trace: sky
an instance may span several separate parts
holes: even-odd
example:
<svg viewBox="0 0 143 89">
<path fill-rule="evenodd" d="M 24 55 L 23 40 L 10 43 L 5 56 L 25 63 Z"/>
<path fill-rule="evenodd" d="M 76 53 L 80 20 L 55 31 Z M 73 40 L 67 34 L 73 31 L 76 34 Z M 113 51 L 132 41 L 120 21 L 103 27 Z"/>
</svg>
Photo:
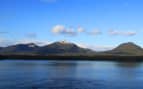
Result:
<svg viewBox="0 0 143 89">
<path fill-rule="evenodd" d="M 113 48 L 122 43 L 129 42 L 133 42 L 143 47 L 143 40 L 142 42 L 143 34 L 143 6 L 143 0 L 0 0 L 0 46 L 5 46 L 20 43 L 29 43 L 33 42 L 42 45 L 48 44 L 52 42 L 66 40 L 66 41 L 75 43 L 83 47 L 90 48 L 96 50 L 109 50 Z"/>
</svg>

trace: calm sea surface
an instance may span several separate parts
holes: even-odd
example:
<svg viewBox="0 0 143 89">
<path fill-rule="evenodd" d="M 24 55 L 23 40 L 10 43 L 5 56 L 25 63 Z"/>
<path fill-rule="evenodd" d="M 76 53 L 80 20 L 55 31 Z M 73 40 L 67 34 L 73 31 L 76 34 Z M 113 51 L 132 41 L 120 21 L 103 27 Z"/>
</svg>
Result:
<svg viewBox="0 0 143 89">
<path fill-rule="evenodd" d="M 16 60 L 12 60 L 8 59 L 10 60 L 4 60 L 0 61 L 0 89 L 143 89 L 143 63 L 116 62 L 98 61 L 28 61 Z"/>
</svg>

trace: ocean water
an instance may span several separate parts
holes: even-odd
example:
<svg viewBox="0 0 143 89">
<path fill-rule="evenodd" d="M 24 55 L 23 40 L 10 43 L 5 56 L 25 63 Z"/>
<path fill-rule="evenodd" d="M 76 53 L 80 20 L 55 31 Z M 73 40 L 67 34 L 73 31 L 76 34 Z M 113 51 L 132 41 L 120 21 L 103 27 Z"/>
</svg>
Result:
<svg viewBox="0 0 143 89">
<path fill-rule="evenodd" d="M 135 62 L 123 62 L 93 61 L 44 61 L 39 59 L 39 61 L 33 61 L 17 60 L 13 60 L 9 59 L 7 60 L 1 60 L 0 63 L 0 89 L 143 89 L 143 63 Z"/>
</svg>

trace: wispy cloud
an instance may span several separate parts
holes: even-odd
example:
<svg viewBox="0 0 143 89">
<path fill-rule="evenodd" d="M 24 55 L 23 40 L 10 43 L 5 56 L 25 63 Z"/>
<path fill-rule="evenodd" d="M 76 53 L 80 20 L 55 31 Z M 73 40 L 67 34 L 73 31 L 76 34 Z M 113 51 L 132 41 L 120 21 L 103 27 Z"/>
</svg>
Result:
<svg viewBox="0 0 143 89">
<path fill-rule="evenodd" d="M 124 36 L 133 36 L 137 34 L 137 32 L 135 31 L 124 31 L 114 30 L 110 30 L 109 33 L 111 35 L 115 35 L 115 36 L 119 35 Z"/>
<path fill-rule="evenodd" d="M 57 25 L 52 28 L 52 33 L 60 35 L 66 35 L 73 36 L 80 35 L 84 33 L 86 35 L 94 36 L 101 35 L 103 34 L 101 33 L 105 33 L 103 32 L 99 29 L 92 29 L 94 30 L 88 29 L 84 29 L 86 28 L 79 26 L 81 27 L 76 28 L 70 27 L 66 27 L 63 25 Z M 137 32 L 135 31 L 130 31 L 124 30 L 126 31 L 120 30 L 109 30 L 108 33 L 109 35 L 118 36 L 133 36 L 137 34 Z"/>
<path fill-rule="evenodd" d="M 89 32 L 87 32 L 87 34 L 92 35 L 99 35 L 103 33 L 98 29 L 95 29 Z"/>
<path fill-rule="evenodd" d="M 27 33 L 26 36 L 28 38 L 32 38 L 33 39 L 37 38 L 37 34 L 33 32 L 31 33 Z"/>
</svg>

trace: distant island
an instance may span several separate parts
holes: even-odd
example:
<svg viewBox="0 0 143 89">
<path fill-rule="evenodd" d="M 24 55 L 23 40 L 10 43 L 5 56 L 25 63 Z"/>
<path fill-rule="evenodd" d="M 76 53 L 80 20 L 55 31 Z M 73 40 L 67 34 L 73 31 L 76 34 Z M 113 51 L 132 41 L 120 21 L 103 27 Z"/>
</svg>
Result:
<svg viewBox="0 0 143 89">
<path fill-rule="evenodd" d="M 56 42 L 43 46 L 37 46 L 37 45 L 33 43 L 25 44 L 21 44 L 13 45 L 6 47 L 0 47 L 0 59 L 26 59 L 24 60 L 32 59 L 36 60 L 40 59 L 57 60 L 105 60 L 126 61 L 143 61 L 143 48 L 131 42 L 121 44 L 117 47 L 113 49 L 108 51 L 100 52 L 94 51 L 90 49 L 82 48 L 73 43 L 70 43 L 62 41 L 63 42 Z"/>
</svg>

